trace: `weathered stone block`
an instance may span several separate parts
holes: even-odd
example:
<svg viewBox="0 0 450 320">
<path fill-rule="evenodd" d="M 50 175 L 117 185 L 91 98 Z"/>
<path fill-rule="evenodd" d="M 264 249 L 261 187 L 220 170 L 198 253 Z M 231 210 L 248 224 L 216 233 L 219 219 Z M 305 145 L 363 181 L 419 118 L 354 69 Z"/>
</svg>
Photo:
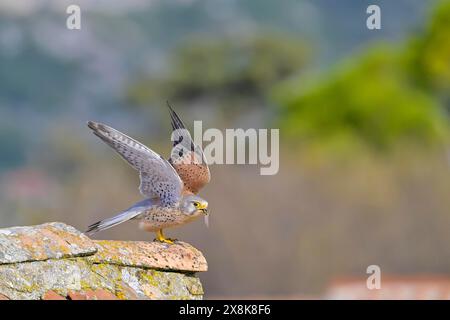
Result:
<svg viewBox="0 0 450 320">
<path fill-rule="evenodd" d="M 0 299 L 70 299 L 75 300 L 88 299 L 201 299 L 203 295 L 203 288 L 195 272 L 207 271 L 207 263 L 201 252 L 188 244 L 182 242 L 171 245 L 153 242 L 101 241 L 93 241 L 77 230 L 62 223 L 49 223 L 37 226 L 0 229 Z"/>
</svg>

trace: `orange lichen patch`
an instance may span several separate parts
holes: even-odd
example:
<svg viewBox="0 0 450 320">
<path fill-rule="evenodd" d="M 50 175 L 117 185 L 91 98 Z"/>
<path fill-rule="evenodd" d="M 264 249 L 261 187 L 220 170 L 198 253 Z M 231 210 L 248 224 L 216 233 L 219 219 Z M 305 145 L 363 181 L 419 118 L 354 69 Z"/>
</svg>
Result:
<svg viewBox="0 0 450 320">
<path fill-rule="evenodd" d="M 58 294 L 52 290 L 48 291 L 42 296 L 43 301 L 44 300 L 66 300 L 66 298 Z"/>
<path fill-rule="evenodd" d="M 43 260 L 48 258 L 48 251 L 63 256 L 70 255 L 70 249 L 65 241 L 60 237 L 58 235 L 47 229 L 40 229 L 37 237 L 33 235 L 20 234 L 17 239 L 21 242 L 21 247 L 26 250 L 34 252 L 33 260 Z"/>
<path fill-rule="evenodd" d="M 180 271 L 193 272 L 198 272 L 207 271 L 207 264 L 206 260 L 200 251 L 188 244 L 183 242 L 177 242 L 172 245 L 156 242 L 130 241 L 94 241 L 98 247 L 98 251 L 96 255 L 92 257 L 94 263 L 108 263 L 128 266 Z"/>
<path fill-rule="evenodd" d="M 74 257 L 93 254 L 97 251 L 94 243 L 86 236 L 72 227 L 61 223 L 49 223 L 41 225 L 26 227 L 17 227 L 5 229 L 0 229 L 0 264 L 15 263 L 29 261 L 36 261 L 45 260 L 53 258 Z"/>
</svg>

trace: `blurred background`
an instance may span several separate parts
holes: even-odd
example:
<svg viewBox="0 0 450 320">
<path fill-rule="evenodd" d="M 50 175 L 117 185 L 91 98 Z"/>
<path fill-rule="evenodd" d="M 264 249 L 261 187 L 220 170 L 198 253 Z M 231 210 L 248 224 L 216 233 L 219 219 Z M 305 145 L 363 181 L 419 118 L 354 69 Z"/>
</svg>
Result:
<svg viewBox="0 0 450 320">
<path fill-rule="evenodd" d="M 134 0 L 124 1 L 0 0 L 0 227 L 62 221 L 84 231 L 89 224 L 110 216 L 140 199 L 137 174 L 120 157 L 90 133 L 85 124 L 88 119 L 106 123 L 142 141 L 164 156 L 170 154 L 170 123 L 165 103 L 168 99 L 190 128 L 194 120 L 203 120 L 203 128 L 280 128 L 281 147 L 280 172 L 274 176 L 261 176 L 257 165 L 212 165 L 212 181 L 200 194 L 209 201 L 212 212 L 209 230 L 199 221 L 166 233 L 200 248 L 209 262 L 209 272 L 200 275 L 208 298 L 284 298 L 359 297 L 350 285 L 356 278 L 365 283 L 367 266 L 374 264 L 395 279 L 427 279 L 428 283 L 444 283 L 450 275 L 450 155 L 449 151 L 450 71 L 450 1 L 418 0 L 377 1 L 347 0 Z M 153 240 L 154 235 L 137 230 L 135 223 L 128 223 L 93 236 L 98 239 Z M 66 7 L 77 3 L 82 11 L 81 30 L 66 29 Z M 382 30 L 368 30 L 366 7 L 371 4 L 380 5 Z"/>
</svg>

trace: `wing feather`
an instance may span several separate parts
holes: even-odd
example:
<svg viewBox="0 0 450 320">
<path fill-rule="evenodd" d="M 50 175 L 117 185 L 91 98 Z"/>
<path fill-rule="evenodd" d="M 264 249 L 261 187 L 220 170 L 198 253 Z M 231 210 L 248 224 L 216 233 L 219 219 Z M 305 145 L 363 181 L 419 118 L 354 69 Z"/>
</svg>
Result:
<svg viewBox="0 0 450 320">
<path fill-rule="evenodd" d="M 171 123 L 173 131 L 172 142 L 173 140 L 173 147 L 169 161 L 173 166 L 184 183 L 184 193 L 191 193 L 196 194 L 211 180 L 210 171 L 203 152 L 200 146 L 194 144 L 191 135 L 179 117 L 167 101 L 167 104 L 171 119 Z"/>
<path fill-rule="evenodd" d="M 116 151 L 135 169 L 140 172 L 140 192 L 145 196 L 149 198 L 159 198 L 162 205 L 172 205 L 178 201 L 181 196 L 182 188 L 183 184 L 181 179 L 170 163 L 148 147 L 117 130 L 103 124 L 89 121 L 87 126 L 95 132 L 93 133 Z"/>
</svg>

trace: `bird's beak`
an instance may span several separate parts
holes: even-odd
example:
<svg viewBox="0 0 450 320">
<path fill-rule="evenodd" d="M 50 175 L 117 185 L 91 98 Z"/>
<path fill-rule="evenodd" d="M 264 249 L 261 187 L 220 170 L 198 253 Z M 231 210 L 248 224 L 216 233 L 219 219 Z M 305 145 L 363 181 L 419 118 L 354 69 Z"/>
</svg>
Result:
<svg viewBox="0 0 450 320">
<path fill-rule="evenodd" d="M 208 214 L 208 208 L 207 210 L 208 204 L 206 203 L 200 203 L 198 207 L 197 207 L 199 211 L 200 211 L 206 215 Z"/>
</svg>

